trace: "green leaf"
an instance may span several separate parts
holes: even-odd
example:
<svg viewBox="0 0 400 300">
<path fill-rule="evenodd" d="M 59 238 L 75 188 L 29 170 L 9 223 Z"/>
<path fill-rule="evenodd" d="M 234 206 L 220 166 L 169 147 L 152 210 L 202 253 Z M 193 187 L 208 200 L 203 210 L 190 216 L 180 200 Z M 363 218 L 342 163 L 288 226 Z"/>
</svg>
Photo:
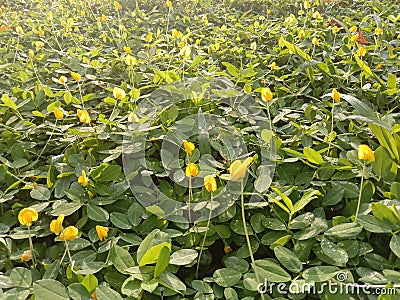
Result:
<svg viewBox="0 0 400 300">
<path fill-rule="evenodd" d="M 17 267 L 13 269 L 12 270 L 10 274 L 10 279 L 14 286 L 17 287 L 21 287 L 28 288 L 31 286 L 32 282 L 32 276 L 30 270 L 21 267 Z"/>
<path fill-rule="evenodd" d="M 302 270 L 302 263 L 294 253 L 290 250 L 286 248 L 279 245 L 277 245 L 274 249 L 275 256 L 284 267 L 291 272 L 298 273 Z"/>
<path fill-rule="evenodd" d="M 85 276 L 81 282 L 81 283 L 87 290 L 91 294 L 94 292 L 98 285 L 98 281 L 96 277 L 92 274 L 89 274 Z"/>
<path fill-rule="evenodd" d="M 263 226 L 266 228 L 273 230 L 286 230 L 286 225 L 281 221 L 277 219 L 273 218 L 264 218 L 262 221 Z"/>
<path fill-rule="evenodd" d="M 183 294 L 186 290 L 186 285 L 177 277 L 171 273 L 169 272 L 163 272 L 156 280 L 156 282 L 158 282 L 168 288 L 178 293 Z"/>
<path fill-rule="evenodd" d="M 293 205 L 291 199 L 279 190 L 278 188 L 274 187 L 271 189 L 273 190 L 281 197 L 287 208 L 285 209 L 284 210 L 288 212 L 293 212 Z M 279 200 L 276 200 L 276 202 L 274 198 L 274 202 L 280 206 L 282 209 L 282 206 L 278 204 L 279 202 Z"/>
<path fill-rule="evenodd" d="M 234 285 L 239 282 L 242 276 L 242 274 L 236 270 L 228 268 L 220 268 L 214 272 L 213 277 L 214 281 L 220 286 L 225 287 L 229 287 Z"/>
<path fill-rule="evenodd" d="M 348 255 L 346 251 L 338 246 L 336 244 L 325 238 L 322 238 L 320 244 L 323 252 L 331 259 L 336 262 L 343 264 L 347 263 L 348 259 Z"/>
<path fill-rule="evenodd" d="M 239 75 L 239 70 L 232 64 L 228 62 L 222 62 L 222 66 L 223 64 L 227 69 L 230 75 L 232 75 L 234 77 L 238 77 Z"/>
<path fill-rule="evenodd" d="M 390 248 L 395 255 L 400 258 L 400 236 L 396 235 L 395 235 L 391 237 L 390 244 L 389 243 Z"/>
<path fill-rule="evenodd" d="M 89 218 L 97 222 L 107 222 L 109 216 L 108 212 L 104 209 L 100 207 L 93 204 L 88 204 L 87 207 L 87 213 Z"/>
<path fill-rule="evenodd" d="M 171 255 L 170 264 L 177 265 L 188 265 L 192 263 L 197 257 L 198 256 L 198 252 L 196 250 L 192 249 L 181 249 L 176 251 Z"/>
<path fill-rule="evenodd" d="M 386 205 L 379 202 L 373 202 L 371 206 L 372 212 L 375 217 L 381 221 L 385 222 L 386 223 L 394 229 L 398 229 L 400 226 L 400 220 L 398 216 L 389 208 Z"/>
<path fill-rule="evenodd" d="M 229 256 L 231 257 L 227 257 L 224 261 L 224 263 L 227 268 L 236 270 L 242 274 L 247 272 L 249 268 L 249 264 L 245 259 L 239 258 L 235 256 Z"/>
<path fill-rule="evenodd" d="M 157 278 L 165 271 L 169 264 L 170 258 L 170 248 L 169 248 L 166 246 L 165 246 L 161 248 L 156 264 L 154 272 L 154 278 Z"/>
<path fill-rule="evenodd" d="M 321 194 L 319 191 L 315 190 L 311 190 L 304 193 L 304 194 L 300 200 L 295 203 L 293 208 L 293 212 L 297 212 L 304 208 L 306 205 L 314 199 L 318 197 L 318 195 L 322 195 Z"/>
<path fill-rule="evenodd" d="M 115 245 L 113 245 L 110 255 L 110 259 L 117 270 L 125 275 L 126 271 L 125 270 L 136 265 L 130 253 L 125 249 L 119 246 Z"/>
<path fill-rule="evenodd" d="M 30 195 L 33 199 L 44 201 L 42 200 L 49 200 L 51 196 L 50 190 L 47 188 L 43 186 L 38 186 L 31 190 Z"/>
<path fill-rule="evenodd" d="M 287 282 L 291 280 L 291 276 L 282 268 L 276 263 L 273 262 L 267 259 L 262 259 L 264 260 L 257 260 L 256 259 L 254 268 L 260 277 L 261 278 L 267 278 L 269 282 Z"/>
<path fill-rule="evenodd" d="M 325 236 L 326 236 L 332 239 L 342 240 L 343 239 L 351 239 L 356 237 L 361 233 L 362 229 L 357 223 L 342 223 L 331 228 L 325 232 Z"/>
<path fill-rule="evenodd" d="M 14 110 L 17 110 L 18 108 L 14 101 L 7 95 L 5 94 L 3 94 L 1 99 L 5 106 L 6 106 Z"/>
<path fill-rule="evenodd" d="M 171 249 L 171 244 L 167 242 L 166 242 L 153 246 L 146 251 L 146 252 L 141 258 L 139 262 L 139 266 L 141 267 L 146 265 L 155 263 L 158 259 L 160 254 L 163 247 L 167 247 L 170 251 Z"/>
<path fill-rule="evenodd" d="M 387 176 L 391 168 L 393 163 L 392 158 L 389 152 L 384 147 L 380 146 L 374 151 L 375 157 L 375 161 L 372 165 L 373 170 L 378 177 L 383 178 Z"/>
<path fill-rule="evenodd" d="M 322 282 L 329 280 L 335 276 L 337 274 L 338 270 L 336 267 L 332 266 L 318 266 L 316 267 L 312 267 L 308 269 L 305 270 L 302 275 L 304 279 L 309 280 L 307 281 Z"/>
<path fill-rule="evenodd" d="M 308 147 L 305 147 L 303 151 L 303 153 L 307 160 L 312 163 L 317 164 L 323 164 L 324 162 L 323 158 L 320 153 L 319 153 L 313 149 Z"/>
<path fill-rule="evenodd" d="M 68 286 L 68 290 L 70 297 L 74 300 L 88 300 L 92 298 L 90 293 L 88 291 L 82 284 L 78 283 L 74 283 Z"/>
<path fill-rule="evenodd" d="M 63 284 L 58 281 L 51 279 L 40 279 L 42 280 L 38 280 L 33 283 L 33 294 L 35 295 L 36 299 L 47 300 L 68 300 L 70 299 L 66 289 Z"/>
<path fill-rule="evenodd" d="M 386 222 L 380 220 L 373 216 L 369 215 L 362 215 L 358 217 L 358 223 L 360 223 L 366 231 L 367 231 L 375 233 L 390 233 L 392 232 L 392 228 L 389 223 L 388 225 Z"/>
<path fill-rule="evenodd" d="M 95 291 L 97 299 L 98 300 L 121 300 L 123 299 L 118 292 L 105 285 L 99 285 L 96 289 Z"/>
</svg>

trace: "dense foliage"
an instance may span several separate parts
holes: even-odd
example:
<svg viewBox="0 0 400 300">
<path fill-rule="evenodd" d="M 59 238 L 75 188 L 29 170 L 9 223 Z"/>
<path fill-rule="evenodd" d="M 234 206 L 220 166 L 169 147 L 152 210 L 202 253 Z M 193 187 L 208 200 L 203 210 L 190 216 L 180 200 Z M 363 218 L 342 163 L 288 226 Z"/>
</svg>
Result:
<svg viewBox="0 0 400 300">
<path fill-rule="evenodd" d="M 378 284 L 389 288 L 400 282 L 400 161 L 399 90 L 400 8 L 398 2 L 388 0 L 318 1 L 157 1 L 118 1 L 31 0 L 27 1 L 1 1 L 0 40 L 0 299 L 7 299 L 257 299 L 378 299 L 378 294 L 334 293 L 328 289 L 312 294 L 289 292 L 289 285 L 336 283 Z M 130 185 L 137 175 L 135 162 L 146 162 L 148 179 L 165 195 L 184 204 L 190 196 L 197 210 L 205 212 L 204 218 L 192 222 L 191 215 L 180 215 L 189 222 L 169 218 L 156 196 L 146 208 L 136 196 L 151 191 Z M 177 153 L 162 151 L 164 138 L 196 126 L 207 112 L 221 117 L 231 129 L 175 139 Z M 256 133 L 248 114 L 228 102 L 238 96 L 254 100 L 253 104 L 263 115 L 263 129 Z M 128 160 L 125 144 L 137 130 L 145 132 L 143 160 Z M 226 210 L 207 219 L 214 209 L 213 197 L 222 193 L 232 179 L 238 179 L 232 198 L 226 197 Z M 271 147 L 269 173 L 262 167 L 263 145 Z M 223 138 L 230 135 L 243 142 L 227 147 Z M 260 284 L 273 283 L 265 294 L 260 294 Z M 158 102 L 166 92 L 174 101 Z M 399 299 L 397 295 L 380 295 L 379 299 Z M 191 186 L 192 180 L 201 179 L 201 185 Z M 285 284 L 283 291 L 277 288 L 279 283 Z M 189 179 L 189 186 L 178 184 Z M 247 158 L 242 164 L 232 161 Z"/>
</svg>

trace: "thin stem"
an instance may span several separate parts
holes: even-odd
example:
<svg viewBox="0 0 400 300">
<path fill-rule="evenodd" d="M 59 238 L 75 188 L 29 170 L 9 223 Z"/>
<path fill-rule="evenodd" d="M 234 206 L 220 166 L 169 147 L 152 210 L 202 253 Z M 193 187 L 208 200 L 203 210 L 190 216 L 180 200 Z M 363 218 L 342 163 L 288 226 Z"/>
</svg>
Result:
<svg viewBox="0 0 400 300">
<path fill-rule="evenodd" d="M 30 249 L 32 257 L 32 261 L 34 267 L 35 265 L 35 257 L 33 245 L 30 229 L 30 226 L 28 226 L 28 236 Z"/>
<path fill-rule="evenodd" d="M 251 260 L 253 268 L 256 278 L 256 282 L 261 282 L 258 273 L 255 268 L 255 261 L 251 247 L 251 245 L 249 235 L 247 230 L 245 214 L 244 201 L 244 188 L 243 177 L 241 180 L 241 211 L 243 226 L 247 244 Z M 261 299 L 264 300 L 264 296 L 263 294 L 259 294 L 261 295 Z"/>
<path fill-rule="evenodd" d="M 68 255 L 70 262 L 72 269 L 73 267 L 73 262 L 70 252 L 68 244 L 68 242 L 65 238 L 66 251 L 68 254 Z"/>
<path fill-rule="evenodd" d="M 189 188 L 188 205 L 188 215 L 189 223 L 193 223 L 191 221 L 191 204 L 192 190 L 191 177 L 189 177 Z"/>
<path fill-rule="evenodd" d="M 213 194 L 211 191 L 211 195 L 210 204 L 211 204 L 207 225 L 206 224 L 207 229 L 206 231 L 202 242 L 200 251 L 197 263 L 196 272 L 196 280 L 198 277 L 199 268 L 200 264 L 200 261 L 202 254 L 204 246 L 206 239 L 210 224 L 212 210 L 212 206 Z"/>
<path fill-rule="evenodd" d="M 365 162 L 363 162 L 363 167 L 362 172 L 361 183 L 359 195 L 357 206 L 354 222 L 357 222 L 357 220 L 359 212 L 361 201 L 362 192 L 363 186 L 364 176 L 365 166 Z"/>
<path fill-rule="evenodd" d="M 329 153 L 332 143 L 332 139 L 334 127 L 334 110 L 335 102 L 333 99 L 331 114 L 331 127 L 330 136 L 328 136 L 328 147 L 327 154 L 329 157 Z"/>
</svg>

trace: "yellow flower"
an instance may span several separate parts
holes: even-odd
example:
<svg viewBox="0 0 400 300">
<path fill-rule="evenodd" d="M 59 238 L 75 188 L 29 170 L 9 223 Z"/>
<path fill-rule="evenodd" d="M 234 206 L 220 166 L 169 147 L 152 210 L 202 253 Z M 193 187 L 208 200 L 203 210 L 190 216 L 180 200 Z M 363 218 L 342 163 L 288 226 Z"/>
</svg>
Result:
<svg viewBox="0 0 400 300">
<path fill-rule="evenodd" d="M 129 66 L 136 65 L 137 59 L 132 56 L 128 54 L 125 58 L 125 64 Z"/>
<path fill-rule="evenodd" d="M 311 4 L 307 1 L 304 1 L 304 8 L 306 9 L 310 9 L 311 8 Z"/>
<path fill-rule="evenodd" d="M 276 65 L 276 62 L 273 62 L 267 66 L 272 70 L 276 70 L 280 68 L 280 67 Z"/>
<path fill-rule="evenodd" d="M 319 41 L 317 37 L 313 37 L 312 40 L 312 44 L 315 45 L 319 45 Z"/>
<path fill-rule="evenodd" d="M 298 15 L 302 15 L 306 12 L 305 11 L 301 9 L 301 10 L 298 11 Z"/>
<path fill-rule="evenodd" d="M 382 67 L 383 66 L 382 63 L 379 63 L 375 68 L 376 70 L 380 70 Z"/>
<path fill-rule="evenodd" d="M 39 31 L 39 36 L 43 36 L 44 34 L 44 32 L 41 28 Z"/>
<path fill-rule="evenodd" d="M 65 84 L 67 82 L 67 78 L 64 76 L 60 76 L 60 79 L 59 77 L 58 81 L 60 84 Z"/>
<path fill-rule="evenodd" d="M 30 250 L 26 250 L 26 252 L 25 250 L 21 256 L 21 260 L 25 261 L 26 262 L 32 259 L 32 251 Z"/>
<path fill-rule="evenodd" d="M 33 50 L 31 49 L 29 49 L 28 51 L 28 55 L 32 60 L 34 58 L 35 54 Z"/>
<path fill-rule="evenodd" d="M 212 192 L 216 190 L 217 188 L 217 184 L 215 179 L 214 176 L 210 175 L 208 175 L 204 177 L 204 186 L 208 192 Z"/>
<path fill-rule="evenodd" d="M 48 21 L 49 19 L 49 21 L 53 19 L 53 16 L 51 11 L 50 11 L 46 13 L 46 17 Z"/>
<path fill-rule="evenodd" d="M 361 57 L 365 56 L 367 52 L 367 50 L 365 48 L 361 47 L 357 50 L 357 53 L 356 54 Z"/>
<path fill-rule="evenodd" d="M 114 1 L 114 6 L 115 10 L 121 10 L 122 8 L 122 7 L 118 1 Z"/>
<path fill-rule="evenodd" d="M 19 223 L 22 225 L 31 226 L 31 225 L 33 221 L 37 221 L 38 217 L 38 213 L 35 209 L 31 208 L 24 208 L 19 212 L 18 217 Z"/>
<path fill-rule="evenodd" d="M 170 0 L 167 0 L 166 2 L 166 6 L 170 9 L 168 10 L 171 10 L 173 9 L 172 2 Z"/>
<path fill-rule="evenodd" d="M 17 33 L 23 35 L 24 33 L 24 31 L 22 27 L 20 26 L 16 26 L 16 29 L 15 29 Z"/>
<path fill-rule="evenodd" d="M 314 12 L 312 16 L 313 16 L 313 18 L 317 19 L 321 18 L 321 16 L 319 12 L 320 11 L 315 11 L 317 12 Z"/>
<path fill-rule="evenodd" d="M 182 33 L 181 33 L 177 30 L 176 29 L 172 29 L 172 37 L 176 39 L 180 38 L 182 35 Z"/>
<path fill-rule="evenodd" d="M 103 14 L 102 17 L 101 17 L 103 21 L 107 21 L 108 19 L 108 17 L 107 16 Z"/>
<path fill-rule="evenodd" d="M 90 61 L 87 57 L 83 57 L 82 60 L 84 64 L 89 64 L 90 62 Z"/>
<path fill-rule="evenodd" d="M 359 34 L 358 33 L 354 35 L 353 34 L 350 38 L 350 40 L 353 44 L 358 38 Z"/>
<path fill-rule="evenodd" d="M 35 43 L 36 51 L 37 51 L 42 48 L 44 47 L 44 43 L 40 41 L 36 41 Z"/>
<path fill-rule="evenodd" d="M 186 168 L 185 172 L 186 176 L 190 177 L 194 177 L 198 175 L 199 171 L 199 170 L 196 164 L 192 163 L 189 163 Z"/>
<path fill-rule="evenodd" d="M 195 145 L 191 142 L 189 142 L 186 140 L 184 140 L 183 145 L 186 153 L 189 153 L 187 154 L 192 155 L 193 150 L 195 149 Z"/>
<path fill-rule="evenodd" d="M 60 240 L 63 241 L 72 241 L 77 238 L 79 232 L 77 228 L 74 226 L 70 226 L 66 228 L 65 228 L 60 235 Z"/>
<path fill-rule="evenodd" d="M 62 214 L 60 214 L 57 219 L 51 221 L 50 226 L 50 231 L 56 234 L 57 235 L 59 235 L 63 228 L 62 225 L 64 219 L 64 215 Z"/>
<path fill-rule="evenodd" d="M 305 36 L 305 31 L 302 29 L 300 29 L 298 33 L 298 37 L 301 38 Z"/>
<path fill-rule="evenodd" d="M 190 56 L 191 52 L 191 50 L 189 46 L 185 46 L 181 49 L 180 54 L 180 55 L 185 56 L 183 57 L 188 58 Z"/>
<path fill-rule="evenodd" d="M 145 38 L 145 41 L 149 43 L 152 41 L 152 33 L 148 33 Z"/>
<path fill-rule="evenodd" d="M 248 157 L 250 158 L 246 158 L 243 162 L 241 160 L 237 160 L 232 163 L 229 169 L 229 173 L 231 174 L 231 180 L 236 181 L 236 180 L 244 178 L 246 174 L 247 169 L 250 165 L 252 163 L 253 159 L 252 157 Z"/>
<path fill-rule="evenodd" d="M 56 107 L 53 109 L 54 117 L 55 115 L 56 119 L 62 119 L 64 116 L 63 112 L 59 109 Z"/>
<path fill-rule="evenodd" d="M 383 29 L 378 27 L 378 28 L 375 29 L 375 35 L 382 35 L 383 33 Z"/>
<path fill-rule="evenodd" d="M 267 102 L 273 99 L 273 95 L 270 89 L 271 88 L 265 87 L 267 88 L 262 88 L 261 90 L 261 94 L 262 100 Z"/>
<path fill-rule="evenodd" d="M 126 29 L 125 25 L 121 24 L 120 23 L 119 28 L 121 31 L 126 31 Z"/>
<path fill-rule="evenodd" d="M 252 42 L 250 45 L 250 49 L 253 51 L 255 51 L 257 47 L 257 46 L 256 42 Z"/>
<path fill-rule="evenodd" d="M 332 92 L 332 96 L 331 94 L 332 99 L 336 102 L 340 102 L 341 95 L 339 91 L 338 92 L 336 88 L 334 88 Z"/>
<path fill-rule="evenodd" d="M 78 109 L 77 111 L 77 115 L 80 121 L 81 122 L 86 124 L 90 124 L 90 119 L 91 121 L 89 113 L 86 110 L 82 110 Z"/>
<path fill-rule="evenodd" d="M 81 75 L 79 75 L 81 74 L 74 72 L 69 73 L 71 74 L 72 78 L 78 82 L 81 80 Z"/>
<path fill-rule="evenodd" d="M 358 150 L 358 159 L 361 160 L 367 160 L 370 162 L 375 162 L 375 157 L 374 153 L 371 148 L 367 145 L 359 145 Z"/>
<path fill-rule="evenodd" d="M 89 179 L 86 175 L 86 173 L 83 169 L 82 171 L 81 175 L 82 174 L 78 179 L 78 183 L 79 183 L 84 187 L 86 187 L 88 185 Z"/>
<path fill-rule="evenodd" d="M 339 27 L 335 25 L 332 29 L 332 32 L 335 34 L 339 32 L 340 30 L 340 28 Z"/>
<path fill-rule="evenodd" d="M 114 86 L 113 93 L 114 98 L 121 100 L 125 98 L 126 94 L 124 90 L 120 88 L 116 87 L 115 88 Z"/>
<path fill-rule="evenodd" d="M 351 28 L 350 26 L 349 32 L 354 33 L 357 31 L 357 26 L 352 26 Z"/>
<path fill-rule="evenodd" d="M 96 225 L 96 231 L 100 241 L 101 241 L 108 236 L 109 227 L 108 229 L 108 227 L 104 227 L 99 225 Z"/>
<path fill-rule="evenodd" d="M 185 41 L 182 41 L 178 43 L 178 47 L 182 47 L 185 46 Z"/>
<path fill-rule="evenodd" d="M 123 47 L 123 50 L 127 53 L 132 53 L 132 51 L 130 47 L 126 46 L 127 47 Z"/>
</svg>

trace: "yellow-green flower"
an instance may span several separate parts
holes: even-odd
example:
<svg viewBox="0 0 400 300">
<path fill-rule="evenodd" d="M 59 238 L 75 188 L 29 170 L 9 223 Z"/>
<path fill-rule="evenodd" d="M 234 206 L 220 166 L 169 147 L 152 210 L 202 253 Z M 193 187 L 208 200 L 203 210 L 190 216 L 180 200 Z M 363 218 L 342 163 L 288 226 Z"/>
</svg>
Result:
<svg viewBox="0 0 400 300">
<path fill-rule="evenodd" d="M 315 45 L 319 45 L 320 42 L 319 41 L 317 37 L 313 37 L 312 40 L 312 44 Z"/>
<path fill-rule="evenodd" d="M 77 237 L 79 232 L 77 228 L 74 226 L 70 226 L 66 228 L 65 228 L 60 235 L 60 240 L 63 241 L 73 241 Z"/>
<path fill-rule="evenodd" d="M 315 11 L 312 16 L 313 16 L 313 18 L 317 19 L 321 18 L 321 16 L 319 12 L 320 11 Z"/>
<path fill-rule="evenodd" d="M 276 65 L 276 62 L 273 62 L 267 66 L 272 70 L 276 70 L 280 68 L 280 67 Z"/>
<path fill-rule="evenodd" d="M 79 75 L 81 74 L 74 72 L 69 73 L 71 74 L 72 78 L 78 82 L 81 80 L 81 75 Z"/>
<path fill-rule="evenodd" d="M 365 48 L 361 47 L 357 50 L 357 53 L 356 54 L 361 57 L 365 56 L 367 52 L 367 50 Z"/>
<path fill-rule="evenodd" d="M 262 88 L 261 90 L 261 94 L 262 100 L 267 102 L 273 99 L 273 95 L 270 89 L 271 88 L 265 87 L 267 88 Z"/>
<path fill-rule="evenodd" d="M 217 184 L 215 179 L 214 176 L 210 175 L 208 175 L 204 177 L 204 186 L 208 192 L 212 192 L 216 190 L 217 190 Z"/>
<path fill-rule="evenodd" d="M 29 49 L 28 51 L 28 55 L 32 60 L 34 58 L 35 54 L 33 50 L 31 49 Z"/>
<path fill-rule="evenodd" d="M 375 35 L 382 35 L 383 33 L 383 29 L 378 27 L 378 28 L 375 29 Z"/>
<path fill-rule="evenodd" d="M 28 227 L 32 225 L 32 221 L 33 222 L 38 220 L 38 213 L 35 209 L 31 208 L 24 208 L 19 212 L 18 217 L 19 223 L 22 225 L 28 226 Z"/>
<path fill-rule="evenodd" d="M 340 28 L 339 27 L 335 25 L 332 29 L 332 32 L 335 34 L 339 32 L 340 30 Z"/>
<path fill-rule="evenodd" d="M 62 119 L 64 116 L 64 114 L 59 108 L 55 107 L 53 111 L 54 115 L 57 119 Z"/>
<path fill-rule="evenodd" d="M 253 160 L 253 157 L 248 157 L 250 158 L 246 158 L 243 162 L 241 160 L 237 160 L 232 163 L 229 169 L 229 173 L 231 174 L 231 180 L 236 181 L 236 180 L 244 178 L 246 174 L 247 168 L 249 167 Z"/>
<path fill-rule="evenodd" d="M 340 102 L 341 96 L 340 92 L 336 90 L 338 89 L 334 88 L 332 92 L 332 96 L 331 94 L 332 99 L 336 102 Z"/>
<path fill-rule="evenodd" d="M 65 84 L 67 82 L 67 78 L 64 76 L 60 76 L 60 79 L 59 77 L 58 81 L 60 84 Z"/>
<path fill-rule="evenodd" d="M 96 231 L 100 241 L 101 241 L 107 237 L 108 235 L 109 228 L 108 227 L 104 227 L 99 225 L 96 225 Z"/>
<path fill-rule="evenodd" d="M 311 3 L 310 5 L 309 1 L 304 1 L 304 4 L 303 5 L 305 9 L 310 9 L 311 7 Z"/>
<path fill-rule="evenodd" d="M 191 142 L 189 142 L 185 140 L 184 139 L 183 145 L 186 153 L 189 153 L 187 154 L 192 155 L 193 150 L 195 149 L 195 145 Z"/>
<path fill-rule="evenodd" d="M 15 30 L 18 34 L 23 35 L 24 33 L 24 31 L 22 27 L 20 26 L 16 26 L 16 29 Z"/>
<path fill-rule="evenodd" d="M 85 124 L 90 124 L 90 119 L 91 121 L 89 113 L 85 110 L 82 110 L 78 109 L 77 111 L 77 115 L 80 121 L 81 122 Z"/>
<path fill-rule="evenodd" d="M 62 224 L 64 219 L 64 215 L 62 214 L 60 214 L 57 219 L 51 221 L 50 226 L 50 231 L 56 234 L 57 235 L 59 235 L 62 230 Z"/>
<path fill-rule="evenodd" d="M 145 38 L 145 41 L 149 43 L 152 41 L 152 33 L 148 33 Z"/>
<path fill-rule="evenodd" d="M 349 32 L 354 33 L 357 31 L 357 26 L 352 26 L 351 28 L 350 26 Z"/>
<path fill-rule="evenodd" d="M 371 148 L 367 145 L 361 144 L 363 145 L 359 145 L 358 150 L 358 159 L 361 160 L 367 160 L 370 162 L 375 162 L 375 157 L 374 153 Z"/>
<path fill-rule="evenodd" d="M 114 99 L 115 98 L 121 100 L 125 98 L 126 94 L 124 90 L 118 87 L 114 87 L 113 92 Z"/>
<path fill-rule="evenodd" d="M 196 177 L 198 175 L 199 171 L 199 170 L 196 164 L 192 163 L 189 163 L 186 168 L 185 173 L 187 177 Z"/>
<path fill-rule="evenodd" d="M 137 61 L 136 58 L 135 58 L 129 54 L 127 56 L 126 54 L 125 61 L 124 59 L 126 65 L 130 66 L 135 65 Z"/>
<path fill-rule="evenodd" d="M 81 175 L 82 174 L 78 179 L 78 183 L 79 183 L 84 187 L 86 187 L 88 185 L 89 179 L 87 176 L 85 171 L 83 169 L 82 171 Z"/>
<path fill-rule="evenodd" d="M 185 56 L 183 57 L 188 58 L 190 56 L 191 52 L 191 50 L 189 46 L 184 46 L 180 51 L 180 55 Z"/>
</svg>

